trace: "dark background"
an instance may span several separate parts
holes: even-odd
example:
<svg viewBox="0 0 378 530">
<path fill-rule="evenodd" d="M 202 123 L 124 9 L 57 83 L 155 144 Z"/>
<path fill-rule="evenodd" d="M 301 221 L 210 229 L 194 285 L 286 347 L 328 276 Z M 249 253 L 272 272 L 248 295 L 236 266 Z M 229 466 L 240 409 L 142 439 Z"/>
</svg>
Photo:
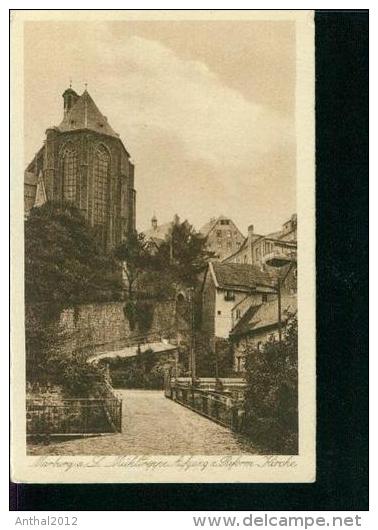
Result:
<svg viewBox="0 0 378 530">
<path fill-rule="evenodd" d="M 316 123 L 317 291 L 317 481 L 312 484 L 228 484 L 56 485 L 11 484 L 10 505 L 11 510 L 318 510 L 368 510 L 368 10 L 336 11 L 316 11 Z"/>
</svg>

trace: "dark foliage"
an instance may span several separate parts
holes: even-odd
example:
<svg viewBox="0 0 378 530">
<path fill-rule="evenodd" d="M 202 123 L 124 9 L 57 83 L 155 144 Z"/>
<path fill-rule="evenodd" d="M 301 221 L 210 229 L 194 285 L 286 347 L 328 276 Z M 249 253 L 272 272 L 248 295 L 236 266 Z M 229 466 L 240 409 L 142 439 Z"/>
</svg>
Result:
<svg viewBox="0 0 378 530">
<path fill-rule="evenodd" d="M 298 350 L 297 319 L 293 318 L 289 323 L 283 337 L 282 343 L 272 340 L 267 342 L 262 352 L 251 350 L 247 352 L 246 371 L 247 389 L 245 397 L 246 421 L 246 429 L 252 440 L 268 453 L 297 454 L 298 448 L 298 360 Z"/>
<path fill-rule="evenodd" d="M 140 334 L 144 335 L 148 333 L 152 326 L 154 314 L 154 310 L 155 306 L 153 301 L 147 300 L 140 300 L 128 299 L 124 307 L 124 313 L 126 318 L 128 319 L 131 331 L 134 331 L 137 327 Z"/>
<path fill-rule="evenodd" d="M 55 326 L 62 309 L 84 303 L 102 302 L 120 299 L 122 295 L 120 269 L 112 257 L 104 254 L 98 245 L 92 229 L 74 205 L 48 202 L 41 207 L 32 209 L 29 217 L 25 223 L 25 290 L 26 326 L 26 373 L 28 381 L 54 381 L 58 374 L 61 378 L 67 373 L 66 383 L 72 380 L 72 390 L 75 391 L 75 379 L 79 372 L 79 361 L 72 361 L 71 367 L 61 365 L 64 361 L 59 360 L 59 352 L 61 337 L 56 332 Z M 81 362 L 80 369 L 84 370 L 84 366 Z"/>
<path fill-rule="evenodd" d="M 174 360 L 170 354 L 156 354 L 151 350 L 147 350 L 139 353 L 134 357 L 128 358 L 122 358 L 120 357 L 104 360 L 109 365 L 113 386 L 127 388 L 162 389 L 164 382 L 164 375 L 174 364 Z"/>
<path fill-rule="evenodd" d="M 127 300 L 123 308 L 123 311 L 125 316 L 128 320 L 131 332 L 132 331 L 134 331 L 136 327 L 137 321 L 137 310 L 135 301 L 132 298 L 131 300 Z"/>
<path fill-rule="evenodd" d="M 135 292 L 138 280 L 143 272 L 153 269 L 154 259 L 150 252 L 149 247 L 142 233 L 133 232 L 129 234 L 127 238 L 114 250 L 114 258 L 121 264 L 123 272 L 127 285 L 127 296 L 129 300 L 135 298 Z"/>
<path fill-rule="evenodd" d="M 92 229 L 75 206 L 68 203 L 62 203 L 49 202 L 41 207 L 32 209 L 29 217 L 25 223 L 25 296 L 26 304 L 47 303 L 52 307 L 61 308 L 83 303 L 106 301 L 119 299 L 121 295 L 121 286 L 119 268 L 111 256 L 106 255 L 100 250 Z"/>
<path fill-rule="evenodd" d="M 75 355 L 68 358 L 63 358 L 58 361 L 53 382 L 61 386 L 65 395 L 69 397 L 78 397 L 82 398 L 95 396 L 97 385 L 105 381 L 105 374 L 104 370 L 87 362 L 85 358 L 79 355 Z"/>
<path fill-rule="evenodd" d="M 155 252 L 151 252 L 151 247 L 143 234 L 133 233 L 114 250 L 114 257 L 122 264 L 124 275 L 127 281 L 127 299 L 142 298 L 168 299 L 174 297 L 178 287 L 193 287 L 198 285 L 198 279 L 200 274 L 206 267 L 209 259 L 214 255 L 206 249 L 206 238 L 196 232 L 188 221 L 180 222 L 179 218 L 175 216 L 170 231 L 165 240 Z"/>
<path fill-rule="evenodd" d="M 138 300 L 136 303 L 136 317 L 139 333 L 145 334 L 149 332 L 152 326 L 154 314 L 154 303 L 150 301 L 146 301 Z"/>
<path fill-rule="evenodd" d="M 198 279 L 200 274 L 206 267 L 209 260 L 215 254 L 206 249 L 206 238 L 196 232 L 191 224 L 186 220 L 181 223 L 177 214 L 172 223 L 171 229 L 164 242 L 159 248 L 156 258 L 156 265 L 160 270 L 164 270 L 168 272 L 172 282 L 190 287 L 195 287 L 198 283 Z"/>
<path fill-rule="evenodd" d="M 198 333 L 197 333 L 195 337 L 196 367 L 197 377 L 229 377 L 234 375 L 232 372 L 232 349 L 229 341 L 225 339 L 217 339 L 215 344 L 210 344 L 207 338 Z"/>
</svg>

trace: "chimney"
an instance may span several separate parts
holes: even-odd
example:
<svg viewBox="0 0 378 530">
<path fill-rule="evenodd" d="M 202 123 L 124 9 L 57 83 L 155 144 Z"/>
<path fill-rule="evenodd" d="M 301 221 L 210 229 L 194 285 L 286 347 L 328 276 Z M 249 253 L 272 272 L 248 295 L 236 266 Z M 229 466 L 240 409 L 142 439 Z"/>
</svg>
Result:
<svg viewBox="0 0 378 530">
<path fill-rule="evenodd" d="M 64 100 L 64 116 L 68 115 L 67 114 L 74 105 L 80 96 L 70 87 L 70 88 L 66 89 L 62 96 Z"/>
<path fill-rule="evenodd" d="M 254 233 L 254 225 L 249 225 L 248 228 L 248 235 L 249 237 L 253 237 Z"/>
</svg>

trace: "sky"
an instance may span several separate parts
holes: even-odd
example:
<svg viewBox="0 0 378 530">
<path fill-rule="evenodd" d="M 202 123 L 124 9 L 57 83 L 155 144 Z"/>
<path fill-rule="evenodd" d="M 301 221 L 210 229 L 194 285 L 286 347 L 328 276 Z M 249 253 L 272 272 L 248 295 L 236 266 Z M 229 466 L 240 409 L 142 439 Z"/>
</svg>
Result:
<svg viewBox="0 0 378 530">
<path fill-rule="evenodd" d="M 231 217 L 245 235 L 249 224 L 254 224 L 256 232 L 264 234 L 278 230 L 296 209 L 295 76 L 295 25 L 289 21 L 135 21 L 89 22 L 44 21 L 25 23 L 24 58 L 25 165 L 42 145 L 47 127 L 59 124 L 63 116 L 62 94 L 72 81 L 72 88 L 81 94 L 87 85 L 88 91 L 115 131 L 119 133 L 135 165 L 135 187 L 137 191 L 137 229 L 149 229 L 153 213 L 157 216 L 159 224 L 170 221 L 176 213 L 183 219 L 187 219 L 198 229 L 212 217 L 223 215 Z"/>
</svg>

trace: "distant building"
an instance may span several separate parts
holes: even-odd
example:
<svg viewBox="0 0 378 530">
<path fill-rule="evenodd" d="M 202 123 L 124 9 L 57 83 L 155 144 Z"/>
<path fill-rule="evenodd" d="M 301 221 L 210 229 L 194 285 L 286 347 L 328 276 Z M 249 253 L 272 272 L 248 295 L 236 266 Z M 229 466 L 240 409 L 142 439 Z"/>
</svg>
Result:
<svg viewBox="0 0 378 530">
<path fill-rule="evenodd" d="M 289 260 L 296 260 L 297 252 L 297 217 L 295 213 L 283 226 L 281 231 L 264 236 L 255 233 L 253 225 L 250 225 L 248 229 L 248 235 L 238 250 L 230 256 L 224 259 L 224 262 L 256 265 L 260 268 L 270 268 L 267 264 L 274 256 L 280 256 L 285 257 Z"/>
<path fill-rule="evenodd" d="M 199 232 L 205 237 L 207 237 L 207 249 L 215 253 L 214 259 L 221 261 L 239 250 L 245 238 L 233 221 L 222 215 L 217 218 L 211 219 L 208 223 L 201 227 Z"/>
<path fill-rule="evenodd" d="M 292 241 L 297 241 L 297 214 L 293 214 L 289 220 L 284 223 L 281 231 L 279 239 L 283 240 Z"/>
<path fill-rule="evenodd" d="M 111 127 L 106 118 L 99 110 L 86 89 L 80 97 L 70 86 L 63 94 L 63 106 L 64 116 L 59 126 L 47 129 L 44 144 L 26 168 L 24 182 L 24 200 L 26 217 L 33 206 L 39 206 L 48 200 L 70 202 L 77 207 L 92 226 L 104 250 L 108 251 L 117 244 L 130 232 L 135 230 L 136 193 L 134 187 L 134 166 L 130 160 L 130 156 L 119 136 Z"/>
<path fill-rule="evenodd" d="M 258 305 L 251 305 L 232 330 L 230 334 L 230 338 L 233 344 L 233 357 L 234 371 L 239 372 L 244 371 L 245 367 L 246 350 L 254 350 L 257 352 L 264 350 L 264 346 L 268 340 L 278 340 L 279 332 L 278 305 L 277 298 Z M 283 294 L 281 301 L 281 329 L 285 328 L 289 319 L 297 314 L 297 298 L 296 294 Z"/>
<path fill-rule="evenodd" d="M 174 222 L 169 222 L 159 225 L 156 215 L 154 214 L 151 220 L 151 228 L 143 232 L 145 238 L 152 252 L 156 251 L 165 240 L 170 233 Z"/>
</svg>

